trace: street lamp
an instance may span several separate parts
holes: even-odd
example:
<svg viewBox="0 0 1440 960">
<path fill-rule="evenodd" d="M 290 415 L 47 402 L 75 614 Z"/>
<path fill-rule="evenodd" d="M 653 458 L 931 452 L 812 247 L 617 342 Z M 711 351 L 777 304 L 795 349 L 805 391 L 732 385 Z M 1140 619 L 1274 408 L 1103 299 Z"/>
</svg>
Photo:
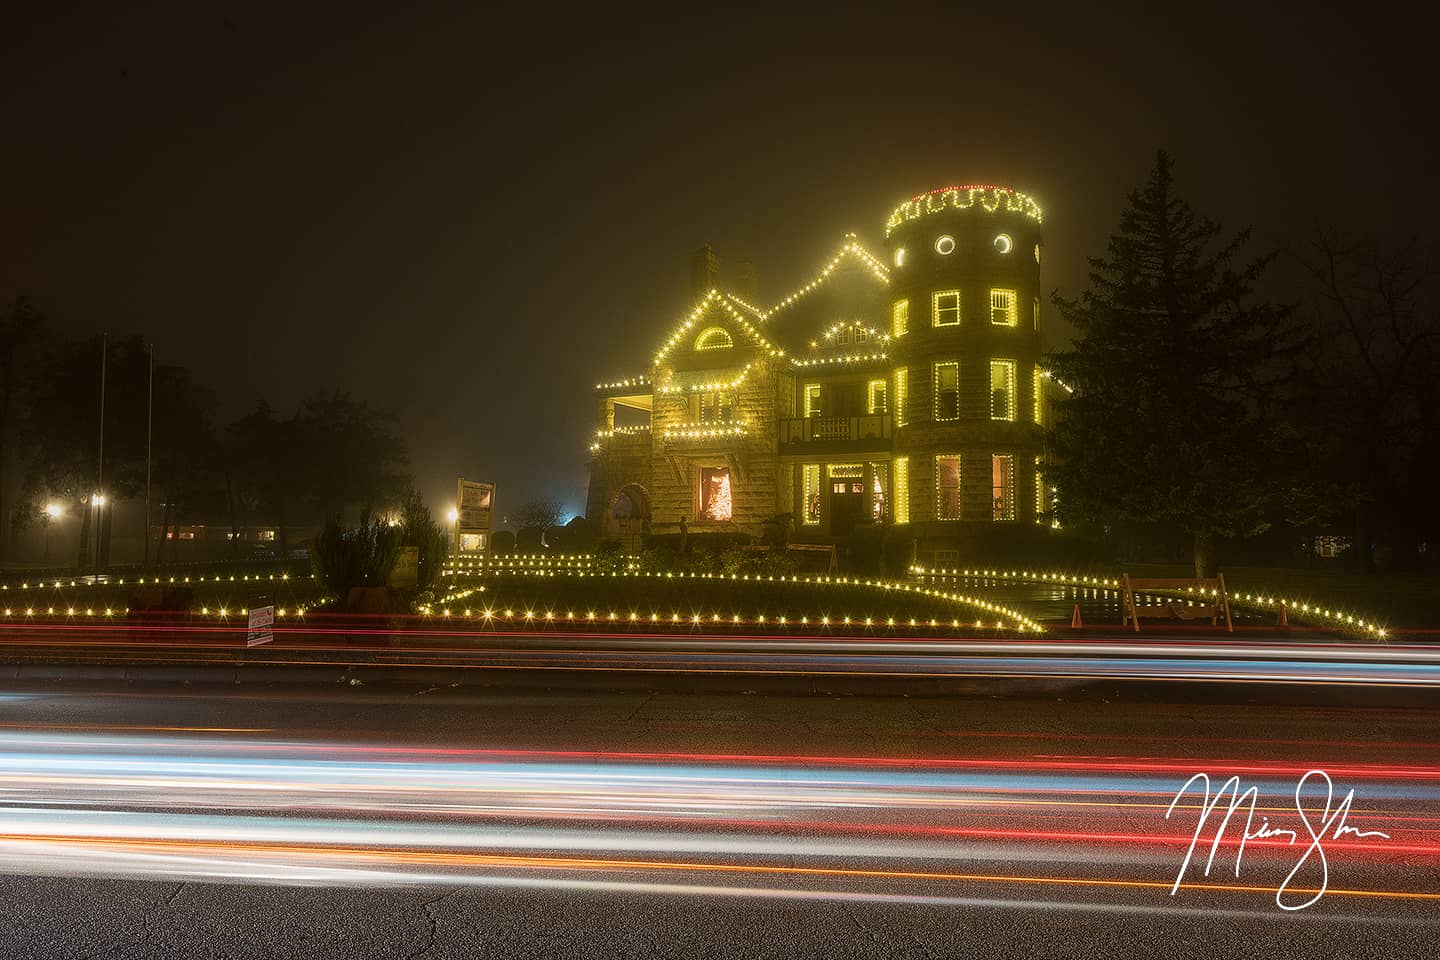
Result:
<svg viewBox="0 0 1440 960">
<path fill-rule="evenodd" d="M 63 510 L 62 506 L 56 503 L 48 503 L 45 508 L 46 515 L 52 520 L 57 519 L 63 514 Z"/>
<path fill-rule="evenodd" d="M 105 494 L 97 492 L 92 496 L 91 501 L 94 506 L 98 508 L 102 508 L 104 507 L 106 500 Z"/>
</svg>

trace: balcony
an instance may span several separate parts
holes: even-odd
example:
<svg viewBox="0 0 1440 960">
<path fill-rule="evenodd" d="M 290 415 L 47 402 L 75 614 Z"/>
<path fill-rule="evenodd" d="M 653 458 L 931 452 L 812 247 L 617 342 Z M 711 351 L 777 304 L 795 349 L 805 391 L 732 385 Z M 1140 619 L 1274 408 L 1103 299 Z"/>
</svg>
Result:
<svg viewBox="0 0 1440 960">
<path fill-rule="evenodd" d="M 778 424 L 778 446 L 781 455 L 887 452 L 892 448 L 893 419 L 889 413 L 847 417 L 841 416 L 779 419 Z"/>
</svg>

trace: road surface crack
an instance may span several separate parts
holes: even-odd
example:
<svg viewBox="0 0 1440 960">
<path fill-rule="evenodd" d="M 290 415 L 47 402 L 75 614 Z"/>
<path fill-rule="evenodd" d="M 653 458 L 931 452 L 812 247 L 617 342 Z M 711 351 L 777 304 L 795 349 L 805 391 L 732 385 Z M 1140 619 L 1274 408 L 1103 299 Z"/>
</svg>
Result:
<svg viewBox="0 0 1440 960">
<path fill-rule="evenodd" d="M 434 947 L 437 937 L 439 919 L 434 912 L 434 907 L 453 894 L 453 890 L 434 898 L 421 904 L 421 908 L 428 925 L 425 941 L 418 949 L 406 955 L 405 960 L 413 960 L 426 954 Z"/>
</svg>

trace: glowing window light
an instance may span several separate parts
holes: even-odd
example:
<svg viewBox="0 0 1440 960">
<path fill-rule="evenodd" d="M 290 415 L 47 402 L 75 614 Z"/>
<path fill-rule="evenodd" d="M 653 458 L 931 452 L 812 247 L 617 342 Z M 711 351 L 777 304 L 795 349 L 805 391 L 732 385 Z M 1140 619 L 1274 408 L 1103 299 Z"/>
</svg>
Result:
<svg viewBox="0 0 1440 960">
<path fill-rule="evenodd" d="M 993 454 L 992 459 L 992 521 L 1010 521 L 1015 519 L 1015 479 L 1014 456 L 1010 454 Z"/>
<path fill-rule="evenodd" d="M 898 247 L 894 252 L 893 260 L 894 265 L 897 269 L 903 266 L 906 254 L 906 251 L 904 247 Z"/>
<path fill-rule="evenodd" d="M 895 404 L 894 415 L 896 427 L 904 426 L 906 422 L 906 406 L 908 398 L 908 368 L 900 367 L 895 370 L 894 377 L 895 383 L 894 396 Z"/>
<path fill-rule="evenodd" d="M 820 464 L 804 464 L 802 468 L 802 523 L 806 525 L 819 525 L 821 520 Z"/>
<path fill-rule="evenodd" d="M 817 383 L 805 383 L 803 390 L 803 416 L 806 418 L 819 417 L 821 409 L 821 385 Z"/>
<path fill-rule="evenodd" d="M 942 235 L 934 241 L 934 248 L 937 254 L 946 255 L 953 253 L 956 245 L 954 238 L 949 235 Z"/>
<path fill-rule="evenodd" d="M 896 337 L 905 335 L 908 331 L 909 299 L 904 299 L 895 302 L 892 306 L 892 334 Z"/>
<path fill-rule="evenodd" d="M 990 315 L 991 323 L 995 325 L 1018 326 L 1017 292 L 1013 290 L 1007 289 L 990 289 Z"/>
<path fill-rule="evenodd" d="M 961 520 L 961 457 L 957 454 L 942 454 L 935 456 L 935 516 L 937 520 Z"/>
<path fill-rule="evenodd" d="M 991 394 L 990 419 L 1012 421 L 1016 420 L 1015 399 L 1016 363 L 1010 360 L 991 360 L 990 365 L 990 388 Z"/>
<path fill-rule="evenodd" d="M 892 461 L 893 477 L 894 504 L 893 509 L 894 519 L 897 524 L 908 524 L 910 520 L 909 511 L 909 457 L 897 457 Z"/>
<path fill-rule="evenodd" d="M 957 325 L 961 323 L 961 314 L 960 291 L 956 290 L 932 291 L 932 326 L 938 327 L 942 326 Z"/>
<path fill-rule="evenodd" d="M 729 332 L 724 327 L 712 326 L 703 330 L 695 340 L 694 349 L 698 351 L 728 349 L 734 347 L 734 342 Z"/>
<path fill-rule="evenodd" d="M 959 363 L 955 361 L 936 362 L 933 366 L 933 415 L 935 420 L 940 421 L 958 420 L 960 416 L 959 383 Z"/>
<path fill-rule="evenodd" d="M 868 380 L 867 413 L 873 415 L 887 413 L 887 381 L 883 379 Z"/>
<path fill-rule="evenodd" d="M 1009 254 L 1013 248 L 1013 242 L 1011 237 L 1007 234 L 1001 233 L 995 237 L 993 243 L 996 250 L 1002 255 Z"/>
</svg>

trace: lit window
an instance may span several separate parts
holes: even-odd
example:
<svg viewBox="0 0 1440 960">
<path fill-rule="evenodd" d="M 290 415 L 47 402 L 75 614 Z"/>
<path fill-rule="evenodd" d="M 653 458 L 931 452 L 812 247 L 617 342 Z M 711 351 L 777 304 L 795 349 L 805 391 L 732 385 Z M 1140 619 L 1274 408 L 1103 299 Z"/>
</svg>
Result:
<svg viewBox="0 0 1440 960">
<path fill-rule="evenodd" d="M 853 329 L 854 341 L 857 345 L 865 343 L 868 341 L 868 332 L 865 327 L 857 326 Z"/>
<path fill-rule="evenodd" d="M 960 455 L 936 455 L 935 463 L 936 520 L 959 520 L 961 511 L 960 490 Z"/>
<path fill-rule="evenodd" d="M 1033 369 L 1033 416 L 1035 424 L 1043 426 L 1043 376 L 1041 368 L 1037 364 Z"/>
<path fill-rule="evenodd" d="M 990 415 L 991 420 L 1014 420 L 1016 411 L 1015 406 L 1015 362 L 1007 360 L 991 360 L 990 365 L 990 390 L 991 394 Z"/>
<path fill-rule="evenodd" d="M 942 362 L 934 364 L 933 372 L 934 384 L 934 419 L 939 420 L 956 420 L 960 417 L 959 400 L 959 362 Z"/>
<path fill-rule="evenodd" d="M 872 414 L 883 414 L 887 412 L 887 381 L 882 379 L 868 381 L 868 394 L 867 413 Z"/>
<path fill-rule="evenodd" d="M 1014 477 L 1014 456 L 1007 454 L 992 455 L 992 521 L 1006 521 L 1015 519 Z"/>
<path fill-rule="evenodd" d="M 936 239 L 934 246 L 935 251 L 939 254 L 944 255 L 948 255 L 954 251 L 956 245 L 954 238 L 948 235 L 942 235 Z"/>
<path fill-rule="evenodd" d="M 701 519 L 723 521 L 730 520 L 733 515 L 733 496 L 730 469 L 722 467 L 703 467 L 700 471 L 699 502 Z"/>
<path fill-rule="evenodd" d="M 1041 248 L 1038 242 L 1034 247 L 1034 258 L 1036 263 L 1039 264 L 1041 261 Z"/>
<path fill-rule="evenodd" d="M 991 323 L 997 325 L 1017 326 L 1018 320 L 1017 295 L 1014 290 L 992 289 L 990 293 L 991 303 Z"/>
<path fill-rule="evenodd" d="M 1039 298 L 1035 298 L 1033 302 L 1033 328 L 1038 331 L 1040 318 L 1040 302 Z"/>
<path fill-rule="evenodd" d="M 1013 245 L 1012 238 L 1008 235 L 1003 233 L 996 236 L 993 241 L 995 249 L 1001 254 L 1008 254 L 1012 251 Z"/>
<path fill-rule="evenodd" d="M 850 345 L 852 337 L 852 329 L 848 326 L 842 326 L 838 331 L 836 337 L 837 344 L 842 345 Z"/>
<path fill-rule="evenodd" d="M 906 253 L 905 248 L 901 247 L 895 250 L 894 255 L 894 264 L 896 268 L 902 267 L 905 259 Z"/>
<path fill-rule="evenodd" d="M 956 290 L 932 292 L 932 326 L 958 325 L 960 321 L 960 292 Z"/>
<path fill-rule="evenodd" d="M 908 397 L 908 368 L 901 367 L 895 371 L 895 395 L 894 413 L 896 426 L 903 426 L 906 421 L 906 405 Z"/>
<path fill-rule="evenodd" d="M 908 313 L 909 301 L 908 299 L 895 302 L 892 307 L 892 334 L 897 337 L 904 335 L 908 330 Z"/>
<path fill-rule="evenodd" d="M 871 463 L 870 467 L 871 479 L 871 516 L 874 523 L 882 523 L 887 513 L 888 497 L 888 474 L 882 463 Z"/>
<path fill-rule="evenodd" d="M 820 412 L 821 386 L 817 383 L 806 383 L 804 387 L 804 398 L 803 415 L 807 418 L 819 416 Z"/>
<path fill-rule="evenodd" d="M 894 522 L 898 524 L 909 524 L 909 512 L 908 457 L 898 457 L 893 460 Z"/>
<path fill-rule="evenodd" d="M 802 468 L 802 523 L 806 525 L 818 525 L 821 521 L 820 464 L 804 464 Z"/>
<path fill-rule="evenodd" d="M 721 327 L 710 327 L 700 333 L 695 342 L 694 349 L 698 351 L 720 349 L 733 348 L 733 340 L 728 331 Z"/>
</svg>

